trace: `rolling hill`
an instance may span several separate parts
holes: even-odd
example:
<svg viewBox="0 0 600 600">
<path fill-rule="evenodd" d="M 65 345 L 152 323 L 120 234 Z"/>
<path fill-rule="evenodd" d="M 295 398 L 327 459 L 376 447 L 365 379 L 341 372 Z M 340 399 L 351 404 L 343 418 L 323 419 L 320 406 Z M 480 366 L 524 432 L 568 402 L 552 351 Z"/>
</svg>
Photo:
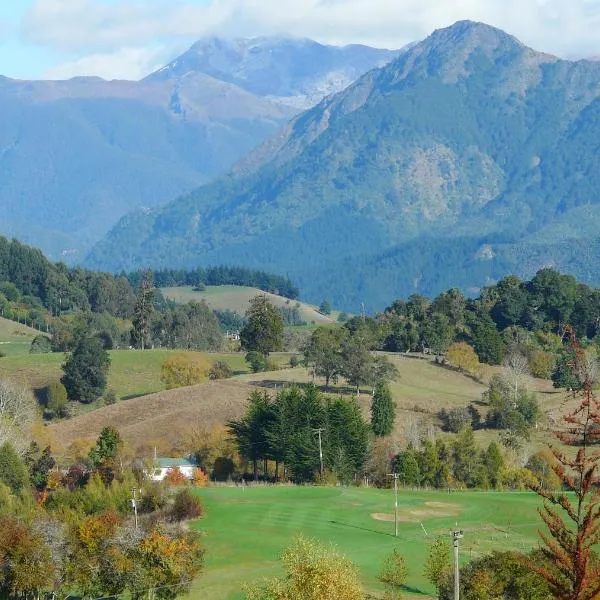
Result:
<svg viewBox="0 0 600 600">
<path fill-rule="evenodd" d="M 338 91 L 369 69 L 385 63 L 398 53 L 362 47 L 334 48 L 306 40 L 275 38 L 230 41 L 211 38 L 201 41 L 167 67 L 141 81 L 107 81 L 93 77 L 80 77 L 65 81 L 22 81 L 0 77 L 0 192 L 4 209 L 0 232 L 40 247 L 52 258 L 79 263 L 94 242 L 100 239 L 123 215 L 135 209 L 146 210 L 165 203 L 221 175 L 300 110 L 298 97 L 304 93 L 304 107 L 317 102 L 327 93 Z M 277 74 L 278 88 L 263 85 Z M 288 103 L 281 100 L 286 94 L 295 96 Z"/>
<path fill-rule="evenodd" d="M 321 314 L 316 307 L 279 296 L 250 287 L 225 285 L 223 286 L 207 286 L 204 291 L 194 291 L 191 286 L 165 288 L 161 288 L 162 293 L 168 299 L 183 303 L 193 301 L 205 301 L 214 310 L 229 310 L 243 316 L 246 312 L 250 300 L 257 295 L 265 295 L 274 306 L 280 307 L 297 308 L 303 320 L 308 324 L 324 325 L 334 323 L 335 317 Z"/>
<path fill-rule="evenodd" d="M 566 61 L 530 49 L 506 33 L 484 24 L 465 21 L 437 31 L 384 67 L 368 72 L 353 85 L 300 115 L 237 166 L 231 174 L 159 209 L 127 215 L 90 253 L 86 264 L 115 270 L 144 266 L 190 266 L 225 262 L 287 273 L 301 288 L 305 298 L 314 303 L 325 297 L 343 309 L 357 311 L 362 301 L 370 312 L 384 307 L 392 298 L 416 292 L 431 295 L 455 285 L 466 290 L 480 287 L 510 272 L 527 276 L 542 266 L 556 266 L 587 282 L 600 283 L 596 232 L 600 224 L 596 189 L 600 188 L 600 62 Z"/>
</svg>

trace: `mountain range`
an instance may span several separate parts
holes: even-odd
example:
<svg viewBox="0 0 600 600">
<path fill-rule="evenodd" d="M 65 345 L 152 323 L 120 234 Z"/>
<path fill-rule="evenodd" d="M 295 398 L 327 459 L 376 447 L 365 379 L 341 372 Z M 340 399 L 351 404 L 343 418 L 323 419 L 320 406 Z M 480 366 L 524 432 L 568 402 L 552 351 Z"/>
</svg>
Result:
<svg viewBox="0 0 600 600">
<path fill-rule="evenodd" d="M 317 302 L 325 298 L 346 309 L 355 310 L 364 302 L 369 310 L 381 309 L 392 298 L 417 293 L 433 294 L 452 286 L 473 290 L 509 273 L 527 276 L 547 265 L 573 272 L 584 281 L 600 284 L 600 196 L 600 63 L 586 60 L 567 61 L 530 49 L 510 35 L 484 24 L 465 21 L 435 32 L 381 68 L 368 72 L 352 85 L 299 115 L 221 178 L 161 208 L 127 215 L 88 256 L 86 265 L 116 270 L 144 266 L 189 266 L 228 263 L 265 268 L 287 274 L 300 286 L 306 299 Z"/>
<path fill-rule="evenodd" d="M 310 40 L 280 37 L 245 40 L 203 39 L 172 63 L 140 81 L 107 81 L 89 76 L 63 81 L 21 81 L 0 77 L 0 196 L 3 207 L 0 234 L 10 235 L 42 248 L 50 257 L 76 263 L 124 215 L 133 210 L 147 210 L 166 203 L 227 172 L 233 164 L 276 131 L 303 108 L 314 105 L 327 94 L 339 91 L 367 71 L 391 61 L 399 52 L 358 46 L 330 47 Z"/>
</svg>

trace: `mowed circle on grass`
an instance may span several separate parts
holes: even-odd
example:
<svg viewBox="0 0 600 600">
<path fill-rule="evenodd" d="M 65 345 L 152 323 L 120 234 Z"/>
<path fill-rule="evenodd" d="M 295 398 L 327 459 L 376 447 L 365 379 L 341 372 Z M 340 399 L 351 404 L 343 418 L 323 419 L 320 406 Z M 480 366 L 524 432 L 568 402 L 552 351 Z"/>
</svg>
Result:
<svg viewBox="0 0 600 600">
<path fill-rule="evenodd" d="M 466 533 L 461 545 L 461 560 L 466 561 L 495 549 L 525 551 L 538 545 L 537 530 L 543 525 L 535 509 L 542 504 L 534 493 L 486 492 L 399 491 L 399 538 L 394 538 L 393 489 L 273 486 L 204 488 L 196 490 L 206 507 L 206 516 L 194 525 L 202 533 L 206 556 L 206 566 L 193 586 L 190 597 L 196 600 L 237 600 L 243 597 L 241 591 L 243 584 L 282 574 L 278 557 L 298 533 L 332 544 L 358 565 L 366 591 L 381 598 L 383 589 L 376 578 L 384 558 L 396 547 L 408 561 L 409 573 L 407 596 L 433 597 L 434 590 L 422 573 L 429 542 L 439 535 L 447 535 L 457 525 Z"/>
</svg>

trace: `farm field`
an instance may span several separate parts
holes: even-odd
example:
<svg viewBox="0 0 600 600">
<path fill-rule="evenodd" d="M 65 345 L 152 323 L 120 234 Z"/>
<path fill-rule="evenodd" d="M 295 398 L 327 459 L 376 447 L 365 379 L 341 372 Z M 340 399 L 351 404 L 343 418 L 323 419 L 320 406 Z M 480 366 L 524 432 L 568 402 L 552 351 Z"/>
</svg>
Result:
<svg viewBox="0 0 600 600">
<path fill-rule="evenodd" d="M 31 342 L 35 336 L 40 333 L 36 330 L 7 319 L 0 317 L 0 353 L 7 356 L 12 356 L 28 354 Z"/>
<path fill-rule="evenodd" d="M 228 310 L 244 315 L 248 307 L 249 300 L 259 294 L 266 295 L 273 305 L 280 307 L 287 307 L 292 308 L 299 304 L 298 309 L 304 321 L 309 325 L 324 325 L 334 323 L 339 313 L 333 313 L 329 316 L 322 315 L 314 306 L 294 300 L 290 300 L 255 288 L 229 285 L 222 286 L 209 286 L 203 291 L 194 291 L 192 286 L 163 288 L 161 290 L 165 297 L 177 302 L 199 301 L 203 300 L 214 310 Z"/>
<path fill-rule="evenodd" d="M 358 565 L 366 591 L 382 597 L 382 586 L 375 580 L 384 557 L 397 547 L 408 561 L 409 575 L 407 595 L 411 597 L 432 598 L 434 590 L 421 573 L 427 550 L 427 541 L 437 535 L 445 535 L 457 524 L 466 533 L 461 545 L 462 560 L 466 561 L 495 549 L 527 550 L 537 545 L 537 530 L 542 522 L 535 511 L 540 502 L 534 493 L 462 492 L 399 492 L 399 538 L 393 537 L 393 491 L 362 488 L 304 487 L 249 487 L 244 488 L 211 487 L 196 490 L 206 507 L 206 516 L 195 525 L 204 534 L 203 541 L 206 551 L 206 566 L 193 588 L 190 597 L 194 600 L 237 600 L 242 597 L 240 592 L 242 584 L 281 574 L 278 556 L 298 532 L 335 546 Z"/>
</svg>

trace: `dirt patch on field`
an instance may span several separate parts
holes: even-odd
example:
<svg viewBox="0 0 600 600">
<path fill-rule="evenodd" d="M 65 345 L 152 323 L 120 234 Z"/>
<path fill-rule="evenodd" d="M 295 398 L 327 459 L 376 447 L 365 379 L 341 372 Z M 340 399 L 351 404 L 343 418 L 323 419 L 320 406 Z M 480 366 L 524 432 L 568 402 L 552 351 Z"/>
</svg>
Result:
<svg viewBox="0 0 600 600">
<path fill-rule="evenodd" d="M 159 441 L 162 445 L 177 444 L 191 427 L 200 424 L 208 427 L 223 426 L 228 420 L 240 417 L 246 411 L 247 399 L 252 389 L 247 383 L 229 380 L 208 382 L 200 385 L 170 390 L 119 402 L 49 426 L 52 437 L 58 442 L 64 453 L 75 440 L 95 440 L 103 427 L 108 426 L 116 427 L 127 444 L 133 449 Z"/>
<path fill-rule="evenodd" d="M 439 502 L 426 502 L 423 507 L 413 508 L 404 508 L 398 510 L 398 521 L 410 523 L 415 522 L 417 523 L 427 519 L 436 518 L 452 517 L 460 515 L 460 506 L 454 504 Z M 371 518 L 379 521 L 392 522 L 395 520 L 394 513 L 371 513 Z"/>
</svg>

